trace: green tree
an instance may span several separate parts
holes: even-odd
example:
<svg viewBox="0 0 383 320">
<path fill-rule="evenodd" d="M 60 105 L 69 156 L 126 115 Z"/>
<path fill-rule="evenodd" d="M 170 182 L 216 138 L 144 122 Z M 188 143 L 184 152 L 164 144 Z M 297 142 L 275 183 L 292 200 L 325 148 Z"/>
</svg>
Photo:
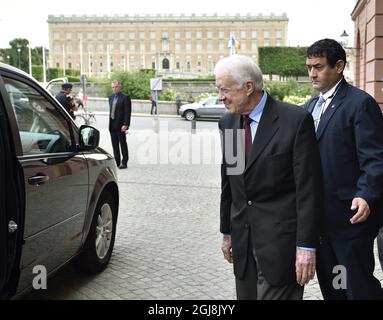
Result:
<svg viewBox="0 0 383 320">
<path fill-rule="evenodd" d="M 311 83 L 299 83 L 293 79 L 289 79 L 288 81 L 265 81 L 265 88 L 273 98 L 280 100 L 285 100 L 286 97 L 291 96 L 295 96 L 301 98 L 303 98 L 307 100 L 307 96 L 312 96 L 314 93 Z"/>
<path fill-rule="evenodd" d="M 8 51 L 10 57 L 9 62 L 10 64 L 27 72 L 29 71 L 29 47 L 28 49 L 29 41 L 26 39 L 21 38 L 17 38 L 9 42 L 10 47 L 11 47 Z"/>
<path fill-rule="evenodd" d="M 42 66 L 43 64 L 43 57 L 42 53 L 43 51 L 43 47 L 36 47 L 31 49 L 32 63 L 32 65 L 37 65 Z M 47 54 L 46 52 L 46 56 L 47 58 Z"/>
<path fill-rule="evenodd" d="M 64 76 L 63 73 L 63 69 L 53 67 L 55 68 L 48 68 L 47 71 L 47 79 L 51 80 L 52 79 L 59 78 Z"/>
<path fill-rule="evenodd" d="M 259 65 L 261 69 L 264 74 L 274 75 L 278 75 L 286 77 L 290 77 L 307 76 L 307 72 L 305 64 L 306 56 L 306 47 L 263 47 L 259 49 Z"/>
<path fill-rule="evenodd" d="M 29 40 L 21 38 L 17 38 L 9 42 L 10 48 L 0 49 L 0 56 L 2 61 L 6 63 L 14 66 L 20 68 L 26 72 L 29 72 Z M 37 80 L 42 81 L 43 79 L 42 75 L 43 57 L 43 47 L 36 47 L 31 49 L 32 74 Z M 48 59 L 48 51 L 49 50 L 45 49 L 46 58 Z"/>
<path fill-rule="evenodd" d="M 38 81 L 42 82 L 43 80 L 43 67 L 40 65 L 36 65 L 32 64 L 32 73 L 34 78 Z"/>
<path fill-rule="evenodd" d="M 111 80 L 117 80 L 121 83 L 123 92 L 128 94 L 132 99 L 146 99 L 151 95 L 150 88 L 150 78 L 153 78 L 154 74 L 153 70 L 144 69 L 146 70 L 142 70 L 135 72 L 131 72 L 117 71 L 112 74 Z M 110 86 L 108 86 L 105 93 L 106 96 L 111 95 L 112 91 Z"/>
</svg>

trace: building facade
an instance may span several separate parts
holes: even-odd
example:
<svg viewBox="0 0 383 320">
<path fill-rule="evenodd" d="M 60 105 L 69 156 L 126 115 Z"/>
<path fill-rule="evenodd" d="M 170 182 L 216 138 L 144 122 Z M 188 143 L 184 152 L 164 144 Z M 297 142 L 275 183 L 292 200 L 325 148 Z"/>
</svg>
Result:
<svg viewBox="0 0 383 320">
<path fill-rule="evenodd" d="M 352 19 L 355 23 L 355 83 L 356 85 L 370 94 L 377 100 L 383 112 L 383 0 L 358 0 L 351 15 Z"/>
<path fill-rule="evenodd" d="M 253 57 L 257 61 L 258 46 L 285 46 L 287 41 L 288 21 L 286 14 L 265 16 L 261 14 L 255 15 L 228 15 L 224 16 L 214 15 L 170 15 L 129 15 L 107 16 L 48 16 L 50 55 L 49 63 L 50 67 L 77 69 L 89 76 L 107 76 L 112 72 L 117 70 L 132 71 L 140 69 L 155 69 L 158 75 L 170 75 L 176 77 L 180 75 L 198 76 L 211 74 L 217 61 L 229 54 L 228 44 L 233 34 L 237 43 L 237 52 Z"/>
</svg>

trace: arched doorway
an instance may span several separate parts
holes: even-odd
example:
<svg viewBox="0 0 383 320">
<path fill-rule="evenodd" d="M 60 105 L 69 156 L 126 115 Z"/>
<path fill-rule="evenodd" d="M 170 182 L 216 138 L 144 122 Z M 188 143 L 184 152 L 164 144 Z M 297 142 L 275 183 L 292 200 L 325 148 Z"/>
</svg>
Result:
<svg viewBox="0 0 383 320">
<path fill-rule="evenodd" d="M 169 59 L 165 58 L 162 60 L 162 69 L 164 69 L 168 70 L 169 68 L 170 62 L 169 64 Z"/>
</svg>

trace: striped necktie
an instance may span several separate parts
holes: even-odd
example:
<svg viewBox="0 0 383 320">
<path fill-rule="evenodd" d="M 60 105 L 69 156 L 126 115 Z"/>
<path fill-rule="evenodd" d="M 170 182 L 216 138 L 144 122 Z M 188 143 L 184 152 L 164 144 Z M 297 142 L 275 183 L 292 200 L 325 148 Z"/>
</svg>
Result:
<svg viewBox="0 0 383 320">
<path fill-rule="evenodd" d="M 112 102 L 111 116 L 110 114 L 111 119 L 115 120 L 113 119 L 115 119 L 115 113 L 117 101 L 118 100 L 118 96 L 116 95 L 115 94 Z"/>
<path fill-rule="evenodd" d="M 319 125 L 320 119 L 323 113 L 323 107 L 325 103 L 326 100 L 324 99 L 322 95 L 320 95 L 318 100 L 313 110 L 312 115 L 314 120 L 315 130 L 316 132 Z"/>
</svg>

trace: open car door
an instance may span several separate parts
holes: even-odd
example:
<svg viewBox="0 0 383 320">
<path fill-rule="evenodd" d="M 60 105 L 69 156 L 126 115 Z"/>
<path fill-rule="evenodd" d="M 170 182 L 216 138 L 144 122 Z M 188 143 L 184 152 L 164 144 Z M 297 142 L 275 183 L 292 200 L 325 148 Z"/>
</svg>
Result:
<svg viewBox="0 0 383 320">
<path fill-rule="evenodd" d="M 6 105 L 9 103 L 2 79 L 0 74 L 0 299 L 6 299 L 12 297 L 16 291 L 19 279 L 20 271 L 19 267 L 20 263 L 21 250 L 23 242 L 24 208 L 24 196 L 23 177 L 22 170 L 16 157 L 16 151 L 13 128 L 16 124 L 14 117 L 10 112 L 6 113 Z"/>
</svg>

